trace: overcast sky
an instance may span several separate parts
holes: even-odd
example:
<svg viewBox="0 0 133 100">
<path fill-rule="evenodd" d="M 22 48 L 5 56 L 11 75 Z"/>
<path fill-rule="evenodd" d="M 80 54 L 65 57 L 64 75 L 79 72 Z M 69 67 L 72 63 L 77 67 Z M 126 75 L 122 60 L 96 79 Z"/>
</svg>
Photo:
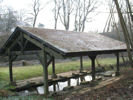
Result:
<svg viewBox="0 0 133 100">
<path fill-rule="evenodd" d="M 99 13 L 96 17 L 95 15 L 94 18 L 92 22 L 86 24 L 86 28 L 85 30 L 86 32 L 90 31 L 94 31 L 95 33 L 95 31 L 102 32 L 103 29 L 105 25 L 108 15 L 108 13 L 104 13 L 104 12 L 110 12 L 107 10 L 108 8 L 109 7 L 105 6 L 106 4 L 104 0 L 102 0 L 102 3 L 100 2 L 99 8 L 96 10 L 99 12 L 103 12 L 103 13 Z M 51 7 L 53 7 L 52 3 L 47 3 L 49 4 L 45 5 L 45 7 L 40 13 L 37 20 L 37 24 L 40 23 L 44 24 L 45 26 L 45 28 L 49 28 L 53 29 L 54 27 L 54 23 L 52 10 L 53 8 Z M 18 10 L 18 11 L 22 9 L 29 9 L 30 7 L 30 3 L 31 5 L 32 0 L 3 0 L 3 4 L 6 6 L 12 7 L 14 10 Z M 42 4 L 46 4 L 46 2 L 50 2 L 50 0 L 42 0 Z M 64 29 L 64 28 L 60 23 L 57 28 L 58 29 Z M 71 30 L 74 28 L 70 27 L 70 31 Z M 101 1 L 101 0 L 97 0 L 100 1 Z"/>
</svg>

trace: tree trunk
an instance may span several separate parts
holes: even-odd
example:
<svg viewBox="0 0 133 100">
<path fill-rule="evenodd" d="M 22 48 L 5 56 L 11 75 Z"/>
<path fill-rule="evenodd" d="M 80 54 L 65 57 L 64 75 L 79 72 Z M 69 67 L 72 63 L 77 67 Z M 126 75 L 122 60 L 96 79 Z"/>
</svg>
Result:
<svg viewBox="0 0 133 100">
<path fill-rule="evenodd" d="M 129 0 L 126 0 L 126 2 L 128 6 L 130 15 L 130 16 L 133 23 L 133 18 L 131 6 L 130 5 Z"/>
<path fill-rule="evenodd" d="M 33 27 L 35 27 L 37 16 L 38 15 L 35 15 L 33 25 Z"/>
<path fill-rule="evenodd" d="M 130 48 L 131 43 L 130 45 L 131 41 L 129 41 L 128 33 L 126 25 L 124 21 L 124 19 L 121 12 L 119 5 L 117 0 L 114 0 L 116 7 L 116 8 L 118 12 L 118 14 L 120 21 L 123 32 L 125 40 L 127 47 L 128 56 L 132 67 L 133 67 L 133 62 L 131 53 Z"/>
</svg>

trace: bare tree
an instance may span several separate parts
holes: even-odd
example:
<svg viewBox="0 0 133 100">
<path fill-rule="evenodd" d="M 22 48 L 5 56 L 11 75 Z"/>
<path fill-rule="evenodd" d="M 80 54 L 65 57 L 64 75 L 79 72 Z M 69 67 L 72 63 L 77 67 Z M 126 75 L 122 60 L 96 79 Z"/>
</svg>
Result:
<svg viewBox="0 0 133 100">
<path fill-rule="evenodd" d="M 1 21 L 1 17 L 3 10 L 2 4 L 3 0 L 0 0 L 0 19 Z"/>
<path fill-rule="evenodd" d="M 62 12 L 60 11 L 59 15 L 61 22 L 64 26 L 66 30 L 69 30 L 70 21 L 70 17 L 72 13 L 73 9 L 73 0 L 61 0 L 61 5 L 62 3 L 61 8 Z"/>
<path fill-rule="evenodd" d="M 37 19 L 39 13 L 43 8 L 41 5 L 40 0 L 33 0 L 32 7 L 32 11 L 31 15 L 33 16 L 33 27 L 35 27 Z"/>
<path fill-rule="evenodd" d="M 116 4 L 116 9 L 117 9 L 120 22 L 123 32 L 123 33 L 125 40 L 127 48 L 128 54 L 129 59 L 132 67 L 133 67 L 133 62 L 132 55 L 130 49 L 132 48 L 133 50 L 133 45 L 132 40 L 129 34 L 126 23 L 125 23 L 121 10 L 119 5 L 118 0 L 114 0 L 115 6 Z"/>
<path fill-rule="evenodd" d="M 13 9 L 8 8 L 6 14 L 4 14 L 3 19 L 4 24 L 3 22 L 4 25 L 5 23 L 5 30 L 6 32 L 10 32 L 15 26 L 16 28 L 17 22 L 17 12 L 12 10 Z"/>
<path fill-rule="evenodd" d="M 126 0 L 126 4 L 127 12 L 127 22 L 129 23 L 127 23 L 130 35 L 133 41 L 133 33 L 132 26 L 133 20 L 133 16 L 131 12 L 132 12 L 131 7 L 128 0 Z"/>
<path fill-rule="evenodd" d="M 59 14 L 61 7 L 61 0 L 54 0 L 54 22 L 55 20 L 54 29 L 58 28 L 57 27 L 57 24 L 59 16 Z"/>
<path fill-rule="evenodd" d="M 28 13 L 26 9 L 20 9 L 18 12 L 18 23 L 16 24 L 23 26 L 30 26 L 32 25 L 28 22 L 29 20 L 28 16 L 27 18 L 28 14 Z M 31 21 L 30 20 L 30 22 L 31 22 Z"/>
<path fill-rule="evenodd" d="M 86 22 L 92 17 L 88 17 L 89 13 L 93 12 L 97 7 L 97 5 L 96 7 L 97 1 L 95 0 L 75 0 L 75 20 L 74 24 L 75 28 L 74 30 L 77 31 L 82 31 L 83 32 L 84 31 Z"/>
<path fill-rule="evenodd" d="M 133 16 L 131 6 L 129 2 L 129 0 L 125 0 L 127 4 L 127 6 L 129 10 L 130 16 L 133 23 Z"/>
</svg>

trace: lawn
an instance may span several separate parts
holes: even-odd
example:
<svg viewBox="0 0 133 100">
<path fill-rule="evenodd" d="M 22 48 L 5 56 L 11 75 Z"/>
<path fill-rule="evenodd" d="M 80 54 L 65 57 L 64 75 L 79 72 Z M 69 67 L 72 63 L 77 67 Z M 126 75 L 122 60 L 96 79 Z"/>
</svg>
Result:
<svg viewBox="0 0 133 100">
<path fill-rule="evenodd" d="M 44 75 L 43 74 L 43 69 L 41 65 L 34 65 L 32 66 L 26 66 L 22 67 L 22 66 L 17 67 L 13 67 L 13 74 L 14 80 L 21 80 L 30 78 L 40 76 Z M 60 73 L 70 71 L 77 70 L 79 69 L 80 61 L 78 60 L 74 61 L 72 61 L 60 63 L 56 63 L 56 73 Z M 0 67 L 0 80 L 3 81 L 9 81 L 9 68 L 7 67 Z M 111 65 L 115 65 L 116 63 L 116 59 L 114 58 L 106 58 L 101 59 L 98 59 L 98 60 L 101 66 L 102 65 L 107 66 L 111 64 Z M 83 65 L 86 70 L 88 68 L 89 70 L 91 63 L 90 65 L 90 60 L 88 59 L 89 60 L 84 60 Z M 52 66 L 50 65 L 48 69 L 49 74 L 53 73 L 52 72 Z M 122 59 L 120 59 L 121 61 L 122 63 Z M 97 64 L 96 65 L 97 67 Z"/>
</svg>

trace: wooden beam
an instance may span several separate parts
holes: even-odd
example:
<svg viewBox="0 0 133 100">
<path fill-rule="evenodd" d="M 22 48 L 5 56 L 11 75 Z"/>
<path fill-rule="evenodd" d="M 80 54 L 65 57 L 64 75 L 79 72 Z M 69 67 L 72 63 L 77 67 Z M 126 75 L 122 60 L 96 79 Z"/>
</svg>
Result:
<svg viewBox="0 0 133 100">
<path fill-rule="evenodd" d="M 12 60 L 13 62 L 12 57 L 13 56 L 9 56 L 9 71 L 10 81 L 12 84 L 13 80 L 13 76 L 12 65 Z"/>
<path fill-rule="evenodd" d="M 55 59 L 56 58 L 52 57 L 52 78 L 57 78 L 57 76 L 55 72 Z"/>
<path fill-rule="evenodd" d="M 52 61 L 52 56 L 47 62 L 47 68 L 49 66 Z"/>
<path fill-rule="evenodd" d="M 46 46 L 46 51 L 53 56 L 60 59 L 64 59 L 64 57 L 59 53 L 58 53 L 51 49 L 47 47 Z"/>
<path fill-rule="evenodd" d="M 31 55 L 41 53 L 41 50 L 37 50 L 39 51 L 24 51 L 23 53 L 20 51 L 12 51 L 11 50 L 10 55 L 14 56 L 12 55 Z"/>
<path fill-rule="evenodd" d="M 119 76 L 120 75 L 119 62 L 119 53 L 114 54 L 116 55 L 116 61 L 117 59 L 116 68 L 116 76 Z"/>
<path fill-rule="evenodd" d="M 67 58 L 68 57 L 74 57 L 85 56 L 89 55 L 90 56 L 96 55 L 109 54 L 113 54 L 119 52 L 127 52 L 127 50 L 125 49 L 119 49 L 115 50 L 104 50 L 100 51 L 102 50 L 96 51 L 85 51 L 79 52 L 81 51 L 77 52 L 67 52 L 66 55 L 63 56 Z"/>
<path fill-rule="evenodd" d="M 14 47 L 12 46 L 15 46 L 21 38 L 21 36 L 17 36 L 19 37 L 15 40 L 13 42 L 10 46 L 10 47 L 7 48 L 6 53 L 7 54 L 9 55 L 10 50 Z"/>
<path fill-rule="evenodd" d="M 25 49 L 28 43 L 28 40 L 26 40 L 24 44 L 24 49 Z"/>
<path fill-rule="evenodd" d="M 20 47 L 22 49 L 23 47 L 21 42 L 20 39 L 17 43 Z M 21 50 L 21 51 L 22 51 L 23 50 Z"/>
<path fill-rule="evenodd" d="M 43 60 L 42 55 L 39 54 L 41 53 L 37 53 L 36 55 L 41 64 L 43 65 Z"/>
<path fill-rule="evenodd" d="M 83 68 L 83 59 L 81 55 L 80 57 L 80 72 L 82 72 Z"/>
<path fill-rule="evenodd" d="M 20 41 L 17 42 L 20 42 L 21 51 L 23 54 L 24 50 L 24 39 L 22 31 L 21 33 L 21 37 Z"/>
<path fill-rule="evenodd" d="M 32 38 L 25 34 L 24 33 L 24 38 L 31 42 L 37 46 L 42 49 L 45 47 L 45 51 L 49 53 L 51 55 L 52 55 L 57 58 L 64 58 L 61 54 L 56 52 L 50 48 L 49 48 L 43 45 L 45 44 L 41 43 L 38 41 Z"/>
<path fill-rule="evenodd" d="M 42 49 L 43 49 L 44 45 L 43 47 L 43 44 L 42 44 L 38 41 L 25 34 L 23 34 L 23 37 L 37 46 Z"/>
<path fill-rule="evenodd" d="M 96 55 L 92 56 L 89 56 L 91 60 L 92 73 L 92 80 L 95 80 L 95 63 Z"/>
<path fill-rule="evenodd" d="M 44 61 L 43 56 L 43 55 L 40 51 L 39 53 L 36 53 L 36 57 L 37 56 L 39 61 L 40 61 L 41 64 L 43 64 L 43 59 Z M 51 56 L 47 54 L 47 68 L 52 61 L 52 57 Z"/>
</svg>

